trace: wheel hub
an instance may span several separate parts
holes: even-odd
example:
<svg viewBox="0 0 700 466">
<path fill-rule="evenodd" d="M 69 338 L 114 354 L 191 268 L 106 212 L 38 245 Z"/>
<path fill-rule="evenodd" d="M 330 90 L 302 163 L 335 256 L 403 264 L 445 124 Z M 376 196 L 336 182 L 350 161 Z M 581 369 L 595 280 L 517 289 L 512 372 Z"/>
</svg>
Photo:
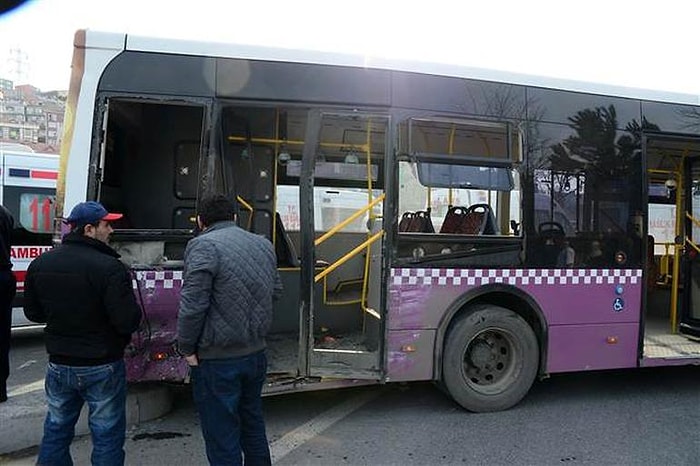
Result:
<svg viewBox="0 0 700 466">
<path fill-rule="evenodd" d="M 491 385 L 499 383 L 512 366 L 512 356 L 511 343 L 508 338 L 498 332 L 490 331 L 486 331 L 476 336 L 468 346 L 465 353 L 464 364 L 465 374 L 470 383 L 478 385 Z"/>
<path fill-rule="evenodd" d="M 485 368 L 489 362 L 494 359 L 491 346 L 486 342 L 481 340 L 474 343 L 473 346 L 469 352 L 469 354 L 472 365 L 478 368 Z"/>
</svg>

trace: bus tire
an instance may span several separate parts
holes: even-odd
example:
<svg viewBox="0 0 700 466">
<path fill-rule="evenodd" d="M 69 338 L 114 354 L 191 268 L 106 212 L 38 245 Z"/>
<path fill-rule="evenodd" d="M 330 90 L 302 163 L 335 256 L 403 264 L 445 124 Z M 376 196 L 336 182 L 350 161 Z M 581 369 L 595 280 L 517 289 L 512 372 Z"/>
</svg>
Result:
<svg viewBox="0 0 700 466">
<path fill-rule="evenodd" d="M 527 394 L 538 372 L 539 350 L 538 343 L 535 333 L 526 321 L 513 311 L 495 305 L 479 305 L 453 322 L 447 334 L 444 349 L 442 367 L 442 380 L 448 392 L 455 401 L 467 410 L 475 412 L 487 412 L 505 410 L 515 405 Z"/>
</svg>

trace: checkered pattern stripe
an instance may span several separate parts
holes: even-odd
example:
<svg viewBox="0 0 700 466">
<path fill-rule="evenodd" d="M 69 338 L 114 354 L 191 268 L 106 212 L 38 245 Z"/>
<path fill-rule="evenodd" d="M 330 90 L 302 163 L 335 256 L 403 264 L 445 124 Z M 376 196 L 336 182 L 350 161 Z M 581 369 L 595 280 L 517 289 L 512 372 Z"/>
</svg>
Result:
<svg viewBox="0 0 700 466">
<path fill-rule="evenodd" d="M 165 289 L 171 289 L 175 287 L 181 287 L 183 282 L 183 271 L 136 271 L 136 278 L 132 280 L 132 285 L 135 290 L 137 287 L 137 281 L 142 282 L 142 288 L 149 289 L 156 288 L 157 285 Z"/>
<path fill-rule="evenodd" d="M 580 285 L 603 284 L 636 284 L 641 282 L 642 270 L 615 269 L 456 269 L 436 268 L 432 269 L 424 268 L 396 268 L 391 270 L 392 284 L 397 285 L 436 285 L 441 286 L 480 285 L 501 283 L 518 286 L 533 285 Z"/>
</svg>

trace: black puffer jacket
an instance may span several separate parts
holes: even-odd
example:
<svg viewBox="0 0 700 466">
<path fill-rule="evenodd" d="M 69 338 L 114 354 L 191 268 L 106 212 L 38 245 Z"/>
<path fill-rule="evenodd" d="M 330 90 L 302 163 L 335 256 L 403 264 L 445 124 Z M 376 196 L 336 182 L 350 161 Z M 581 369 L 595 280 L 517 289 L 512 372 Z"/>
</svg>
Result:
<svg viewBox="0 0 700 466">
<path fill-rule="evenodd" d="M 24 300 L 24 311 L 27 318 L 35 322 L 46 323 L 45 332 L 46 347 L 52 362 L 69 365 L 98 365 L 115 361 L 123 357 L 124 349 L 129 342 L 132 334 L 138 327 L 141 319 L 141 310 L 136 302 L 128 270 L 118 259 L 119 255 L 105 243 L 82 235 L 71 233 L 64 238 L 62 245 L 41 255 L 30 264 L 25 281 Z"/>
</svg>

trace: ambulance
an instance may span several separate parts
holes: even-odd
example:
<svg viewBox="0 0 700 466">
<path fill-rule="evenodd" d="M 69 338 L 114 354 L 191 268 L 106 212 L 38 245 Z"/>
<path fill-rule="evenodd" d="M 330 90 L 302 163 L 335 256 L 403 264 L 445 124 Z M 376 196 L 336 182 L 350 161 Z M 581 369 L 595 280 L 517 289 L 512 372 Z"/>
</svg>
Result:
<svg viewBox="0 0 700 466">
<path fill-rule="evenodd" d="M 13 304 L 12 329 L 30 327 L 36 325 L 24 318 L 23 307 L 24 277 L 31 261 L 45 251 L 51 248 L 55 206 L 55 195 L 59 161 L 58 155 L 37 153 L 20 147 L 12 150 L 0 149 L 0 203 L 10 211 L 14 218 L 14 227 L 12 240 L 11 257 L 14 272 L 17 279 L 17 295 Z"/>
</svg>

